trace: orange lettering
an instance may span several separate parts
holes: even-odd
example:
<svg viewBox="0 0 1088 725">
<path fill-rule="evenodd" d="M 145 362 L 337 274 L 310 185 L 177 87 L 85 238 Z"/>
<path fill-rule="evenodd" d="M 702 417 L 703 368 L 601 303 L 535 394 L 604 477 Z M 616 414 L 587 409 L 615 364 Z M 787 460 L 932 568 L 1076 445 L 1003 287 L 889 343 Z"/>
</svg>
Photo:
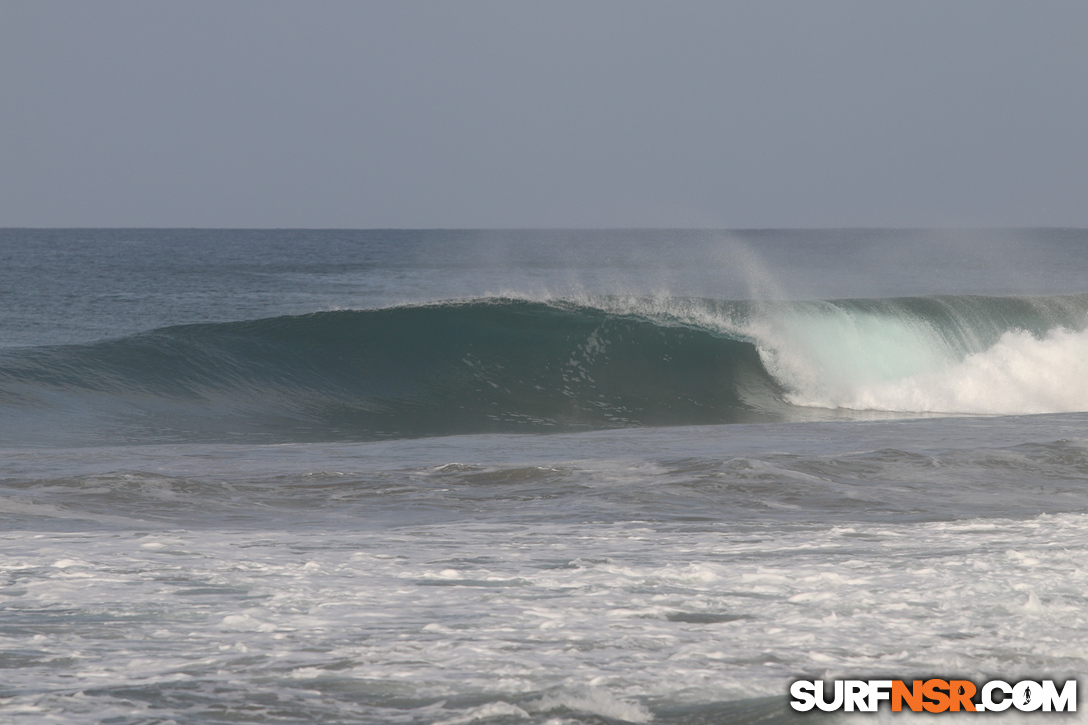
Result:
<svg viewBox="0 0 1088 725">
<path fill-rule="evenodd" d="M 950 707 L 951 711 L 958 712 L 962 703 L 963 710 L 973 712 L 977 710 L 971 700 L 976 691 L 976 687 L 972 682 L 964 680 L 953 680 L 949 682 L 950 702 Z"/>
<path fill-rule="evenodd" d="M 949 707 L 949 696 L 940 691 L 949 691 L 949 682 L 938 679 L 926 680 L 922 688 L 922 695 L 930 701 L 924 702 L 924 709 L 929 712 L 938 713 L 946 711 Z"/>
<path fill-rule="evenodd" d="M 918 712 L 922 711 L 923 707 L 922 690 L 922 681 L 914 680 L 912 684 L 912 689 L 908 689 L 904 682 L 900 680 L 896 680 L 892 682 L 891 699 L 891 709 L 895 712 L 901 712 L 903 701 L 906 700 L 907 704 L 911 711 Z"/>
</svg>

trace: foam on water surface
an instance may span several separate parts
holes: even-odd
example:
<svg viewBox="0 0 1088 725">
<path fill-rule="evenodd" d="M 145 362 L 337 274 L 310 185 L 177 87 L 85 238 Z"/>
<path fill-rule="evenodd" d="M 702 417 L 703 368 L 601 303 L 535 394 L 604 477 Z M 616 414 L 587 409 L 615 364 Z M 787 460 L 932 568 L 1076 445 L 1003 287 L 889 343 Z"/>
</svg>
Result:
<svg viewBox="0 0 1088 725">
<path fill-rule="evenodd" d="M 67 722 L 97 722 L 111 711 L 130 723 L 151 715 L 186 722 L 229 722 L 231 712 L 289 721 L 467 722 L 494 718 L 530 722 L 598 716 L 615 722 L 685 721 L 671 711 L 783 694 L 790 677 L 904 676 L 951 672 L 974 678 L 1080 674 L 1088 639 L 1082 596 L 1088 582 L 1088 515 L 1063 513 L 1020 520 L 990 519 L 898 525 L 800 526 L 731 533 L 726 527 L 664 527 L 632 522 L 609 525 L 435 525 L 380 532 L 186 531 L 43 534 L 8 532 L 0 536 L 3 609 L 0 619 L 6 673 L 0 698 L 15 722 L 32 722 L 46 711 Z"/>
<path fill-rule="evenodd" d="M 0 436 L 26 444 L 45 438 L 70 445 L 128 442 L 279 442 L 380 439 L 487 432 L 550 432 L 636 426 L 766 422 L 927 414 L 1032 414 L 1088 411 L 1084 358 L 1088 350 L 1088 295 L 1055 297 L 933 297 L 795 302 L 760 302 L 668 297 L 480 298 L 221 323 L 181 325 L 91 344 L 26 348 L 0 352 Z"/>
<path fill-rule="evenodd" d="M 1032 306 L 1045 301 L 1050 308 L 1022 320 L 965 320 L 964 310 L 952 310 L 951 319 L 940 326 L 935 319 L 904 310 L 859 311 L 828 303 L 768 312 L 746 328 L 757 342 L 768 370 L 787 388 L 786 400 L 807 407 L 928 413 L 986 414 L 1035 414 L 1088 410 L 1088 314 L 1055 301 L 1034 300 Z"/>
<path fill-rule="evenodd" d="M 792 677 L 955 675 L 977 680 L 1075 676 L 1085 671 L 1088 479 L 1085 374 L 1088 285 L 1084 230 L 686 232 L 661 230 L 596 232 L 97 230 L 0 230 L 0 287 L 7 290 L 0 327 L 0 720 L 29 724 L 194 725 L 247 722 L 483 725 L 750 724 L 791 720 L 785 693 Z"/>
</svg>

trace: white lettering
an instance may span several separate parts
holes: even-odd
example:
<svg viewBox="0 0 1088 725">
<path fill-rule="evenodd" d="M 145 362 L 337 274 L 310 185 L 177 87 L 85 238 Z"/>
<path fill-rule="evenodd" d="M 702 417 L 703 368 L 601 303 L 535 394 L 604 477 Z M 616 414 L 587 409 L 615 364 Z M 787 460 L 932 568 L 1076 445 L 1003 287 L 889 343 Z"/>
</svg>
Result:
<svg viewBox="0 0 1088 725">
<path fill-rule="evenodd" d="M 1013 689 L 1012 699 L 1015 707 L 1022 712 L 1028 712 L 1036 710 L 1041 707 L 1043 698 L 1043 688 L 1039 683 L 1028 680 L 1017 682 Z"/>
<path fill-rule="evenodd" d="M 1043 696 L 1043 710 L 1047 712 L 1054 711 L 1075 712 L 1077 707 L 1077 681 L 1074 679 L 1066 681 L 1060 694 L 1058 693 L 1053 680 L 1043 680 L 1042 684 Z"/>
<path fill-rule="evenodd" d="M 867 682 L 863 680 L 847 680 L 845 684 L 845 711 L 852 712 L 856 707 L 858 711 L 866 712 L 871 710 L 868 706 L 869 686 Z"/>
<path fill-rule="evenodd" d="M 791 685 L 790 692 L 794 699 L 790 703 L 792 708 L 798 711 L 806 712 L 812 709 L 816 703 L 815 693 L 816 689 L 815 685 L 810 681 L 798 680 Z"/>
<path fill-rule="evenodd" d="M 981 698 L 984 711 L 1003 711 L 1009 708 L 1012 703 L 1011 697 L 1014 689 L 1006 682 L 998 680 L 994 680 L 985 684 L 981 692 Z M 998 690 L 1003 693 L 1003 698 L 999 701 L 994 701 L 992 697 L 994 690 Z"/>
<path fill-rule="evenodd" d="M 890 700 L 891 695 L 890 691 L 892 686 L 892 680 L 869 680 L 868 711 L 873 712 L 877 711 L 881 700 Z"/>
<path fill-rule="evenodd" d="M 834 699 L 829 703 L 824 700 L 825 691 L 824 684 L 822 680 L 815 681 L 816 695 L 816 705 L 821 711 L 829 712 L 837 710 L 842 706 L 844 697 L 843 685 L 843 681 L 839 680 L 834 681 Z"/>
<path fill-rule="evenodd" d="M 807 712 L 817 708 L 825 713 L 840 710 L 848 712 L 878 712 L 882 701 L 896 706 L 896 713 L 908 705 L 912 710 L 946 711 L 973 710 L 980 712 L 1003 712 L 1014 706 L 1018 711 L 1077 712 L 1077 679 L 1067 680 L 1059 686 L 1054 680 L 1022 680 L 1013 685 L 1001 680 L 994 680 L 984 683 L 979 691 L 978 702 L 971 702 L 966 693 L 974 690 L 973 683 L 962 680 L 952 680 L 947 684 L 938 679 L 926 680 L 921 691 L 929 693 L 930 701 L 914 700 L 914 685 L 905 689 L 906 681 L 878 680 L 831 680 L 833 696 L 829 700 L 824 680 L 797 680 L 790 685 L 791 707 L 797 712 Z M 932 700 L 934 690 L 939 698 L 935 704 Z M 898 693 L 893 699 L 893 691 Z"/>
</svg>

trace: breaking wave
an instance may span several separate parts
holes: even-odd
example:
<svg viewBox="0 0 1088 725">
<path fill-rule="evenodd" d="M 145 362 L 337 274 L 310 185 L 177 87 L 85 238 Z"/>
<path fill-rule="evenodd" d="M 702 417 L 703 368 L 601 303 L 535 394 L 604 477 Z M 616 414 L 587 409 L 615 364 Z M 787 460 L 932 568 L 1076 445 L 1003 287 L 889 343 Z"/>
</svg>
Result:
<svg viewBox="0 0 1088 725">
<path fill-rule="evenodd" d="M 369 310 L 335 311 L 239 322 L 182 325 L 92 344 L 12 349 L 0 354 L 0 431 L 9 441 L 72 440 L 109 441 L 372 439 L 464 433 L 586 429 L 623 426 L 758 422 L 809 419 L 880 410 L 892 414 L 1024 414 L 1088 410 L 1088 295 L 1028 298 L 944 297 L 796 302 L 738 302 L 692 298 L 600 298 L 577 301 L 491 298 Z"/>
</svg>

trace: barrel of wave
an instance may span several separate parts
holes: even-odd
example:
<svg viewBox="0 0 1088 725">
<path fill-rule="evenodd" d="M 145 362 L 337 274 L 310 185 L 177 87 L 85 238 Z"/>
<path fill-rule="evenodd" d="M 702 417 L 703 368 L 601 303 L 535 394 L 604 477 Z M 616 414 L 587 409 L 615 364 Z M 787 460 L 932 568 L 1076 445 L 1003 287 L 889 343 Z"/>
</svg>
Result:
<svg viewBox="0 0 1088 725">
<path fill-rule="evenodd" d="M 794 405 L 820 408 L 928 413 L 984 414 L 1028 414 L 1088 411 L 1088 317 L 1081 311 L 1039 302 L 1037 315 L 1017 326 L 1007 316 L 971 314 L 946 304 L 940 316 L 929 316 L 892 301 L 868 307 L 842 302 L 792 303 L 766 307 L 750 320 L 746 332 L 756 343 L 765 368 L 787 389 L 787 400 Z"/>
</svg>

